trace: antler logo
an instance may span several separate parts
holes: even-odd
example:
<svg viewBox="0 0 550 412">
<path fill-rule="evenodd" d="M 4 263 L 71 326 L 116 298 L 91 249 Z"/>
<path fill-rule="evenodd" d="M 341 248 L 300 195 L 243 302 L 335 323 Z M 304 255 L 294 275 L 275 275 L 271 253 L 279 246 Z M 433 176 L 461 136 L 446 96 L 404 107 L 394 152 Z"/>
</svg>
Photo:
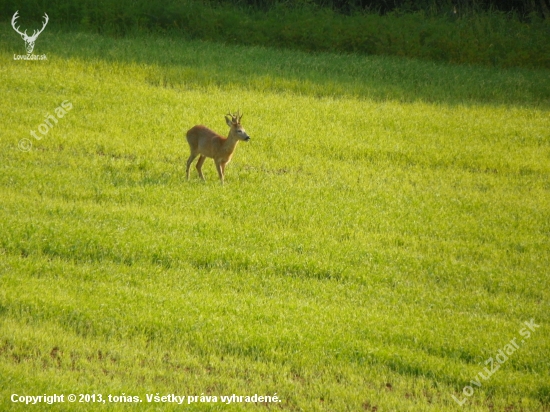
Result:
<svg viewBox="0 0 550 412">
<path fill-rule="evenodd" d="M 22 38 L 25 42 L 25 46 L 28 54 L 32 54 L 35 44 L 37 38 L 44 29 L 48 23 L 49 19 L 48 14 L 44 13 L 45 20 L 41 29 L 39 30 L 34 30 L 32 36 L 27 36 L 26 29 L 23 33 L 19 29 L 15 24 L 18 17 L 18 11 L 16 11 L 12 19 L 11 23 L 13 28 Z"/>
</svg>

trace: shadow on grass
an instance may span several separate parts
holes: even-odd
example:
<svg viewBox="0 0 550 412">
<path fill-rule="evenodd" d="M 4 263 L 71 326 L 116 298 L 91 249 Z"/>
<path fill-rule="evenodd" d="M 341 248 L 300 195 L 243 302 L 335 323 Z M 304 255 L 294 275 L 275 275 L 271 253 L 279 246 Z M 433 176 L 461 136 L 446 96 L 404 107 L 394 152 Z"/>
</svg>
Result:
<svg viewBox="0 0 550 412">
<path fill-rule="evenodd" d="M 219 44 L 168 36 L 142 35 L 117 39 L 88 33 L 63 31 L 52 28 L 39 39 L 36 54 L 47 53 L 49 60 L 75 58 L 93 62 L 101 61 L 144 65 L 147 72 L 145 81 L 152 86 L 189 89 L 215 86 L 277 93 L 282 92 L 325 97 L 351 97 L 369 99 L 377 101 L 394 100 L 405 102 L 421 101 L 433 103 L 510 105 L 550 107 L 550 71 L 545 69 L 506 69 L 472 66 L 461 66 L 393 57 L 354 55 L 343 55 L 324 53 L 314 54 L 297 51 Z M 23 43 L 8 24 L 0 24 L 0 51 L 23 55 Z M 9 62 L 7 64 L 24 64 L 28 62 Z"/>
</svg>

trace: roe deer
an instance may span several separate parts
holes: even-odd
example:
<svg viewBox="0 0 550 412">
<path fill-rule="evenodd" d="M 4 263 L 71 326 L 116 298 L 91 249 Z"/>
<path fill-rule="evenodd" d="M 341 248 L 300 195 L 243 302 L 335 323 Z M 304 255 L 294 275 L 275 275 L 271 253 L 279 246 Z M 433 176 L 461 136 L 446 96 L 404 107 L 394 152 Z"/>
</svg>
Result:
<svg viewBox="0 0 550 412">
<path fill-rule="evenodd" d="M 186 135 L 190 148 L 190 155 L 187 161 L 186 174 L 189 181 L 190 167 L 195 158 L 200 155 L 196 165 L 197 170 L 201 179 L 205 180 L 202 171 L 202 166 L 206 157 L 213 158 L 222 186 L 224 182 L 224 175 L 225 167 L 231 159 L 237 145 L 240 140 L 246 141 L 250 140 L 250 137 L 240 123 L 242 116 L 238 111 L 237 114 L 228 113 L 225 117 L 226 122 L 230 129 L 227 139 L 223 137 L 203 125 L 198 125 L 191 128 Z"/>
</svg>

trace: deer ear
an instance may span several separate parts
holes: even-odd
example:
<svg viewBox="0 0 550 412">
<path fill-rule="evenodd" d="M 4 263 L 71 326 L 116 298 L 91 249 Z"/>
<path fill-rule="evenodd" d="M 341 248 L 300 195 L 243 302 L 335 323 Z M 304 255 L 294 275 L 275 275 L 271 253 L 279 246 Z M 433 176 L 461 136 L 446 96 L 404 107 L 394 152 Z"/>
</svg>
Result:
<svg viewBox="0 0 550 412">
<path fill-rule="evenodd" d="M 225 118 L 226 122 L 229 127 L 232 127 L 232 119 L 231 119 L 227 116 L 225 116 Z"/>
</svg>

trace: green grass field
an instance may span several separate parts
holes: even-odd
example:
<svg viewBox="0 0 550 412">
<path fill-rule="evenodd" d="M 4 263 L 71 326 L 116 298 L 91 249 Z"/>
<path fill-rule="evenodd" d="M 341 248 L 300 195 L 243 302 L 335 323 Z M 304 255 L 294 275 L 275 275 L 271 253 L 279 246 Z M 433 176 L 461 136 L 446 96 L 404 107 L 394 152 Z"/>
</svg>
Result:
<svg viewBox="0 0 550 412">
<path fill-rule="evenodd" d="M 306 53 L 148 37 L 119 39 L 51 30 L 38 39 L 35 54 L 47 54 L 47 61 L 14 61 L 13 54 L 24 54 L 24 44 L 7 23 L 0 25 L 0 310 L 0 410 L 169 410 L 412 411 L 550 411 L 550 71 L 454 66 L 396 58 Z M 226 135 L 225 112 L 244 111 L 243 124 L 253 140 L 239 144 L 222 188 L 211 159 L 205 165 L 206 183 L 200 181 L 194 168 L 191 181 L 185 181 L 186 129 L 201 123 Z M 64 394 L 66 403 L 29 405 L 11 400 L 15 396 Z M 223 403 L 220 396 L 276 396 L 280 402 Z M 147 395 L 198 396 L 190 403 L 149 402 Z M 101 394 L 106 403 L 67 402 L 68 394 Z M 509 354 L 491 377 L 484 371 L 506 346 Z M 142 403 L 110 402 L 107 396 L 138 396 Z M 73 107 L 59 118 L 63 101 Z M 524 322 L 533 319 L 539 327 L 528 330 Z"/>
</svg>

